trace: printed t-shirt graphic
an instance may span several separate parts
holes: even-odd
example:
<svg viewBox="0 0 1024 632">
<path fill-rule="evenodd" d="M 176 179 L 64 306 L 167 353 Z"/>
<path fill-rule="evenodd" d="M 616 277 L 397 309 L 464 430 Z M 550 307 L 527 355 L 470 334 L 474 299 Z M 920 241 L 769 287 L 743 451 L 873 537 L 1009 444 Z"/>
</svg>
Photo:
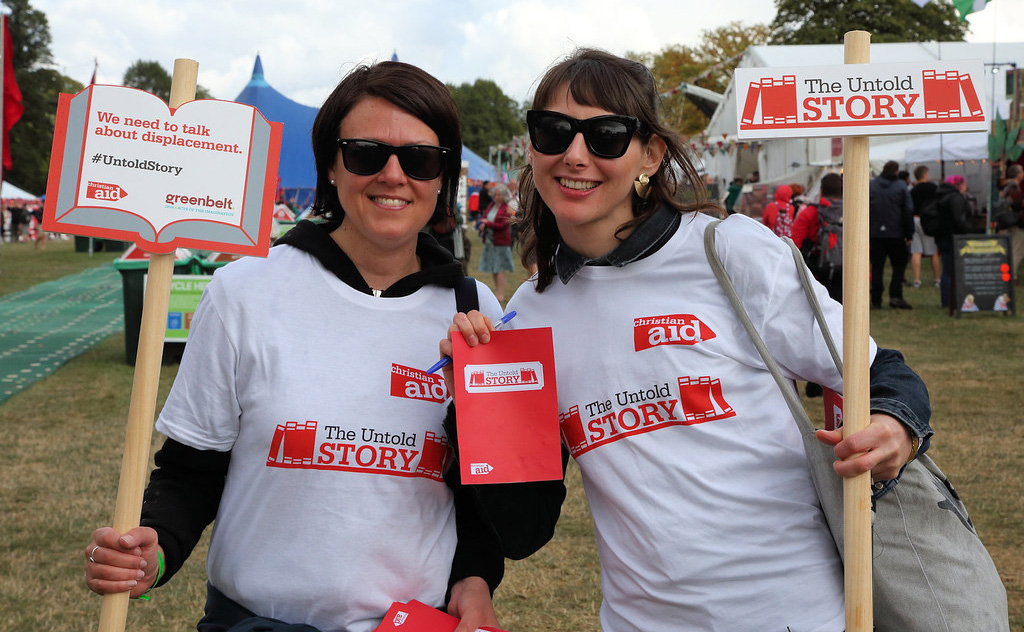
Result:
<svg viewBox="0 0 1024 632">
<path fill-rule="evenodd" d="M 405 432 L 394 433 L 369 427 L 350 428 L 308 420 L 303 422 L 289 421 L 277 425 L 270 446 L 267 462 L 268 467 L 355 471 L 401 476 L 424 477 L 441 482 L 451 458 L 447 436 L 427 430 L 422 435 Z M 428 375 L 421 370 L 393 363 L 391 369 L 390 396 L 424 401 L 432 404 L 443 403 L 447 398 L 447 391 L 440 376 Z"/>
<path fill-rule="evenodd" d="M 674 383 L 666 382 L 636 389 L 617 392 L 614 397 L 585 404 L 582 413 L 579 405 L 571 406 L 568 411 L 560 414 L 559 421 L 564 443 L 574 458 L 599 446 L 631 436 L 677 425 L 686 426 L 734 417 L 736 413 L 723 395 L 721 379 L 710 376 L 678 376 Z M 638 352 L 664 345 L 680 345 L 691 346 L 717 337 L 712 328 L 693 314 L 672 314 L 637 318 L 633 322 L 634 348 Z"/>
</svg>

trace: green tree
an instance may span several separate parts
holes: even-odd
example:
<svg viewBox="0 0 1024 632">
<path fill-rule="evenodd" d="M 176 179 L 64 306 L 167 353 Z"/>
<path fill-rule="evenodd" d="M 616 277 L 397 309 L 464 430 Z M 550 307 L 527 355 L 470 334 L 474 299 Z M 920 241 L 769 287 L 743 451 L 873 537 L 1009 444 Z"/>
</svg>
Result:
<svg viewBox="0 0 1024 632">
<path fill-rule="evenodd" d="M 766 43 L 768 35 L 768 27 L 762 24 L 746 25 L 736 20 L 724 26 L 702 32 L 700 44 L 693 47 L 679 44 L 670 46 L 657 53 L 636 54 L 631 52 L 627 55 L 651 68 L 659 90 L 663 95 L 660 106 L 661 117 L 671 127 L 685 137 L 700 134 L 709 122 L 708 112 L 714 108 L 708 104 L 703 110 L 679 88 L 684 82 L 721 94 L 725 91 L 741 55 L 748 47 Z"/>
<path fill-rule="evenodd" d="M 24 109 L 23 116 L 10 130 L 10 149 L 13 163 L 12 168 L 3 174 L 4 179 L 32 193 L 39 194 L 45 193 L 58 96 L 62 92 L 77 92 L 83 88 L 81 84 L 52 69 L 51 38 L 46 14 L 33 8 L 28 0 L 7 0 L 6 4 L 12 11 L 8 22 L 13 49 L 12 62 L 16 81 L 22 94 Z"/>
<path fill-rule="evenodd" d="M 169 101 L 172 77 L 159 62 L 148 60 L 136 60 L 125 72 L 122 81 L 123 85 L 147 91 L 159 97 L 166 102 Z M 196 99 L 202 99 L 213 98 L 207 89 L 200 85 L 196 86 Z"/>
<path fill-rule="evenodd" d="M 770 25 L 772 44 L 842 44 L 846 31 L 863 30 L 872 33 L 872 43 L 940 41 L 963 41 L 967 28 L 966 22 L 961 22 L 949 0 L 934 0 L 920 8 L 911 0 L 776 0 L 777 15 Z"/>
<path fill-rule="evenodd" d="M 494 81 L 485 79 L 478 79 L 472 84 L 466 83 L 456 86 L 449 84 L 449 88 L 458 108 L 461 118 L 463 143 L 474 152 L 486 158 L 491 146 L 508 143 L 510 139 L 525 132 L 525 115 L 515 101 L 506 95 Z"/>
</svg>

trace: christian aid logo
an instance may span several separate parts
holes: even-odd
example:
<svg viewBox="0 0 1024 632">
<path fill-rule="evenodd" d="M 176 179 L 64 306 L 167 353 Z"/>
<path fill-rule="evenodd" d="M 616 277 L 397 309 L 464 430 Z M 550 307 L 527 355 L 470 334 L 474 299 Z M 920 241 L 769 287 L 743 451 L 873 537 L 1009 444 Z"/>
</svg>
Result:
<svg viewBox="0 0 1024 632">
<path fill-rule="evenodd" d="M 518 362 L 512 363 L 477 365 L 465 365 L 464 370 L 464 382 L 467 393 L 488 393 L 514 391 L 539 390 L 544 387 L 544 378 L 543 367 L 540 362 Z"/>
<path fill-rule="evenodd" d="M 393 363 L 391 369 L 390 396 L 421 400 L 439 403 L 444 403 L 448 398 L 448 393 L 442 377 L 438 375 L 428 375 L 422 370 Z"/>
<path fill-rule="evenodd" d="M 88 181 L 86 188 L 86 197 L 89 198 L 104 201 L 118 201 L 127 196 L 127 192 L 122 189 L 119 185 L 92 181 Z"/>
<path fill-rule="evenodd" d="M 645 317 L 634 319 L 634 345 L 637 352 L 656 346 L 667 345 L 693 345 L 716 337 L 714 331 L 693 314 L 674 314 L 661 316 Z"/>
</svg>

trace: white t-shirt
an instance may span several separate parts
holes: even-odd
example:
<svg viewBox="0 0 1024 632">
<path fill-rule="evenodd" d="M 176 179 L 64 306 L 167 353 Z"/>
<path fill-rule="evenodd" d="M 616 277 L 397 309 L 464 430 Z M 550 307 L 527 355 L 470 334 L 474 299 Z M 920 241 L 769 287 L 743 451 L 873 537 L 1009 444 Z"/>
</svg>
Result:
<svg viewBox="0 0 1024 632">
<path fill-rule="evenodd" d="M 664 630 L 837 631 L 844 628 L 842 564 L 819 507 L 806 464 L 801 438 L 786 403 L 714 277 L 703 250 L 703 231 L 710 217 L 688 213 L 671 239 L 655 254 L 624 267 L 586 266 L 565 286 L 557 278 L 540 294 L 525 284 L 507 306 L 517 311 L 514 328 L 552 326 L 562 437 L 580 466 L 594 522 L 602 569 L 602 628 L 607 632 Z M 841 391 L 841 380 L 814 322 L 795 272 L 791 251 L 767 228 L 741 215 L 719 226 L 716 246 L 756 327 L 788 377 L 809 379 Z M 815 289 L 841 349 L 841 309 L 819 285 Z"/>
<path fill-rule="evenodd" d="M 227 596 L 260 615 L 295 623 L 306 622 L 324 631 L 367 632 L 376 627 L 393 601 L 417 600 L 437 607 L 443 604 L 456 541 L 452 495 L 441 476 L 451 457 L 442 423 L 448 394 L 439 375 L 427 376 L 422 372 L 437 359 L 437 348 L 455 312 L 454 291 L 429 285 L 404 298 L 378 298 L 356 291 L 323 268 L 313 256 L 292 247 L 276 247 L 267 259 L 247 258 L 219 269 L 201 300 L 177 378 L 156 426 L 164 434 L 196 449 L 231 451 L 231 462 L 206 565 L 211 583 Z M 501 308 L 486 287 L 478 283 L 482 312 L 498 315 Z"/>
</svg>

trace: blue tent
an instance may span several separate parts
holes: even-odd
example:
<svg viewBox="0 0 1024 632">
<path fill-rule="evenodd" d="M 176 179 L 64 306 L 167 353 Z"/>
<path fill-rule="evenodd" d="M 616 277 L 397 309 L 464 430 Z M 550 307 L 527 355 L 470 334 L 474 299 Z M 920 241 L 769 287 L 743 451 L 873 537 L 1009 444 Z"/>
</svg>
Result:
<svg viewBox="0 0 1024 632">
<path fill-rule="evenodd" d="M 486 181 L 497 181 L 496 172 L 492 165 L 484 159 L 473 152 L 467 147 L 463 145 L 462 154 L 462 161 L 468 161 L 469 164 L 467 177 L 471 180 Z"/>
<path fill-rule="evenodd" d="M 257 54 L 251 79 L 236 98 L 236 102 L 255 106 L 268 121 L 282 122 L 283 128 L 279 170 L 280 186 L 284 192 L 285 200 L 294 201 L 300 208 L 312 203 L 315 192 L 316 180 L 315 165 L 311 144 L 312 127 L 318 108 L 303 105 L 289 99 L 272 87 L 265 79 L 260 56 Z M 462 159 L 469 162 L 468 179 L 481 181 L 497 179 L 495 169 L 484 159 L 463 146 Z"/>
<path fill-rule="evenodd" d="M 260 56 L 257 55 L 251 79 L 236 98 L 236 102 L 256 107 L 267 120 L 282 123 L 283 127 L 279 169 L 279 185 L 284 191 L 285 199 L 304 207 L 312 202 L 316 181 L 315 166 L 311 144 L 312 127 L 318 108 L 303 105 L 289 99 L 276 90 L 265 80 Z"/>
</svg>

